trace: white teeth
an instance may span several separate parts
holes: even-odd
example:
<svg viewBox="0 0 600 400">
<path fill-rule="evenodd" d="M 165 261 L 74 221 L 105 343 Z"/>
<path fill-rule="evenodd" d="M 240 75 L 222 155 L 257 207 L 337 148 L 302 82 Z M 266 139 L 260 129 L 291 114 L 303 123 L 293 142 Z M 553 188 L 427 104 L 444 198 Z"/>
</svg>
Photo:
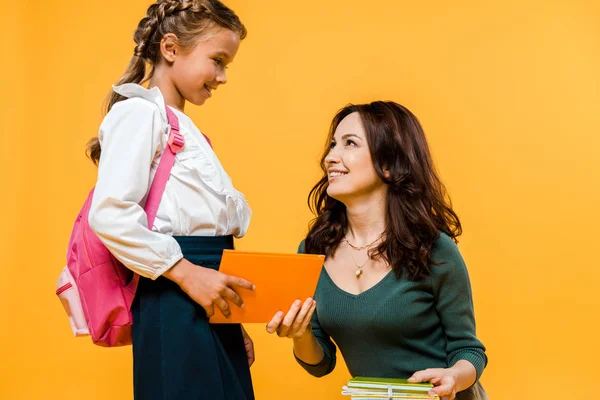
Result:
<svg viewBox="0 0 600 400">
<path fill-rule="evenodd" d="M 336 172 L 330 172 L 329 175 L 330 177 L 334 177 L 346 175 L 348 173 Z"/>
</svg>

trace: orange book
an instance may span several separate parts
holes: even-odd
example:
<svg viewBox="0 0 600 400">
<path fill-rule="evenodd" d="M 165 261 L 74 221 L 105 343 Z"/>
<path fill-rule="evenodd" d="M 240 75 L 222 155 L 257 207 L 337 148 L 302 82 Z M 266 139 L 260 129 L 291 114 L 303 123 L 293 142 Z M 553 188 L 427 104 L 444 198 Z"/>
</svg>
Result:
<svg viewBox="0 0 600 400">
<path fill-rule="evenodd" d="M 235 289 L 244 302 L 244 307 L 240 308 L 230 302 L 231 318 L 225 318 L 220 310 L 216 306 L 214 316 L 210 318 L 210 323 L 268 323 L 278 311 L 287 312 L 292 304 L 296 299 L 303 301 L 309 297 L 313 297 L 324 261 L 324 255 L 296 254 L 284 254 L 253 252 L 246 252 L 234 250 L 224 250 L 219 272 L 246 279 L 255 285 L 255 290 Z"/>
</svg>

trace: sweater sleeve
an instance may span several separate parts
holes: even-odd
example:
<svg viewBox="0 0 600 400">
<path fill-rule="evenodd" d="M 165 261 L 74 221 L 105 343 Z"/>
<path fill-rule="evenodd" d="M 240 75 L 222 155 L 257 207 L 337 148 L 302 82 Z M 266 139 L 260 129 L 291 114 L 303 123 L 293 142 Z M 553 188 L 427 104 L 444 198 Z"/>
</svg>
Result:
<svg viewBox="0 0 600 400">
<path fill-rule="evenodd" d="M 310 374 L 316 377 L 322 377 L 332 372 L 336 364 L 336 347 L 332 340 L 319 323 L 318 312 L 318 300 L 315 294 L 315 299 L 317 302 L 317 307 L 311 319 L 312 332 L 323 351 L 324 357 L 318 364 L 314 365 L 308 364 L 301 360 L 294 354 L 296 361 Z M 298 253 L 305 254 L 304 240 L 299 244 Z"/>
<path fill-rule="evenodd" d="M 145 277 L 156 279 L 183 257 L 179 245 L 172 236 L 149 230 L 147 216 L 140 203 L 145 198 L 151 182 L 151 166 L 155 156 L 161 149 L 164 130 L 159 109 L 151 103 L 143 99 L 133 98 L 116 103 L 102 122 L 99 135 L 102 149 L 98 170 L 98 175 L 88 219 L 90 227 L 112 254 L 128 268 Z"/>
<path fill-rule="evenodd" d="M 441 262 L 442 264 L 432 266 L 432 273 L 434 292 L 436 299 L 436 310 L 440 318 L 446 337 L 447 364 L 451 367 L 459 360 L 469 361 L 475 368 L 478 380 L 487 364 L 487 359 L 484 346 L 476 336 L 476 328 L 474 314 L 474 309 L 470 281 L 465 263 L 455 243 L 447 236 L 443 234 L 434 246 L 432 258 L 436 262 Z"/>
</svg>

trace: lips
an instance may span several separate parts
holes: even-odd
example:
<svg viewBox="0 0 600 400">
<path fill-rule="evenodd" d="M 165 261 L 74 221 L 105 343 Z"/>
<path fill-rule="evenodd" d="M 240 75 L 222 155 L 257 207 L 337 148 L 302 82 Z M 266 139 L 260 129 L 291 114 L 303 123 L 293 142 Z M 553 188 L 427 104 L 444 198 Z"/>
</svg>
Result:
<svg viewBox="0 0 600 400">
<path fill-rule="evenodd" d="M 328 176 L 330 179 L 333 178 L 340 177 L 344 176 L 348 174 L 347 172 L 339 171 L 330 171 L 328 172 Z"/>
</svg>

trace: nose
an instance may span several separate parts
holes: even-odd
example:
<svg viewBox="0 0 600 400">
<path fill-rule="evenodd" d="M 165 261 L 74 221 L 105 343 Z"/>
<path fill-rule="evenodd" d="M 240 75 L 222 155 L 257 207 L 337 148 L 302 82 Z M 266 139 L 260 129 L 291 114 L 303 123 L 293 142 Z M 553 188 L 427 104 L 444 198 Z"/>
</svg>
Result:
<svg viewBox="0 0 600 400">
<path fill-rule="evenodd" d="M 340 159 L 339 155 L 336 150 L 337 146 L 333 148 L 332 148 L 327 155 L 324 160 L 327 166 L 328 166 L 339 163 Z"/>
<path fill-rule="evenodd" d="M 224 68 L 220 70 L 216 78 L 216 80 L 219 84 L 220 85 L 227 83 L 227 80 L 226 71 Z"/>
</svg>

